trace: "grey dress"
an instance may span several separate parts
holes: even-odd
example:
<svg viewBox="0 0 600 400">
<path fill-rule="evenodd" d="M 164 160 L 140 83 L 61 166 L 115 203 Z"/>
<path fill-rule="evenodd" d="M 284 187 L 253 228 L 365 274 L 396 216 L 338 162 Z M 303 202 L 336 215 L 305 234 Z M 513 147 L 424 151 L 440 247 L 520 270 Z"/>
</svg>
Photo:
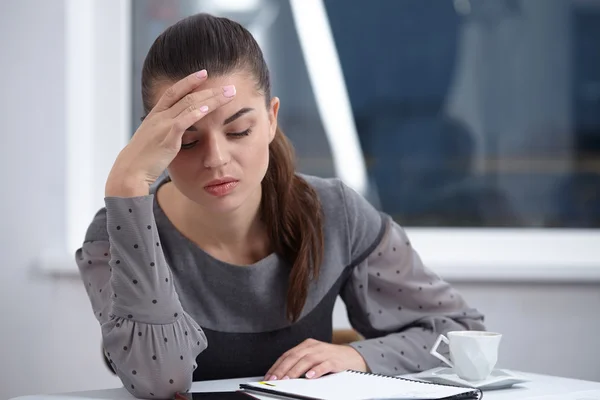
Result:
<svg viewBox="0 0 600 400">
<path fill-rule="evenodd" d="M 95 314 L 101 326 L 105 353 L 124 385 L 133 395 L 143 398 L 171 398 L 175 391 L 187 391 L 193 381 L 264 375 L 281 354 L 308 338 L 330 342 L 332 335 L 332 311 L 338 294 L 346 304 L 351 325 L 367 339 L 350 344 L 363 356 L 371 372 L 392 375 L 420 371 L 439 366 L 440 362 L 428 353 L 438 334 L 454 330 L 483 330 L 483 315 L 467 305 L 459 293 L 424 266 L 402 228 L 388 216 L 377 211 L 362 197 L 339 180 L 304 176 L 315 189 L 322 203 L 324 216 L 325 250 L 319 279 L 311 283 L 306 303 L 298 322 L 292 323 L 286 319 L 285 302 L 290 266 L 275 253 L 251 265 L 237 266 L 215 259 L 185 237 L 173 226 L 156 201 L 154 189 L 149 196 L 130 198 L 109 197 L 90 225 L 83 244 L 75 256 Z"/>
</svg>

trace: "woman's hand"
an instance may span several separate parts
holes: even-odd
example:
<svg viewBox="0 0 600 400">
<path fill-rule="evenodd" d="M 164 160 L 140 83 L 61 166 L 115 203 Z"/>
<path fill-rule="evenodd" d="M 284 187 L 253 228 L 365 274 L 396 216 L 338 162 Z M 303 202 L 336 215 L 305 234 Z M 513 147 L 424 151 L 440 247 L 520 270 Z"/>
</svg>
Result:
<svg viewBox="0 0 600 400">
<path fill-rule="evenodd" d="M 265 380 L 290 379 L 304 376 L 309 379 L 316 378 L 331 372 L 338 372 L 349 369 L 365 372 L 368 371 L 366 363 L 360 354 L 352 347 L 345 345 L 336 345 L 319 341 L 312 339 L 307 339 L 299 345 L 291 349 L 282 355 L 269 370 L 265 376 Z"/>
<path fill-rule="evenodd" d="M 181 149 L 182 136 L 187 129 L 200 120 L 206 115 L 232 100 L 235 94 L 234 86 L 196 91 L 207 78 L 207 74 L 204 70 L 188 76 L 177 82 L 166 90 L 152 110 L 146 117 L 128 144 L 119 154 L 112 168 L 106 183 L 105 193 L 107 197 L 111 196 L 130 197 L 147 195 L 150 187 L 168 166 Z"/>
</svg>

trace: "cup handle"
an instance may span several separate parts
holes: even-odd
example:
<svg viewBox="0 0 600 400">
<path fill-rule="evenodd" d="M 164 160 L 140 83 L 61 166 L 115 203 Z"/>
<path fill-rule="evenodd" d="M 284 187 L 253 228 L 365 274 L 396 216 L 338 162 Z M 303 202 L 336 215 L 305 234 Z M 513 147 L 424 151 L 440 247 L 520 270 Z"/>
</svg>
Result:
<svg viewBox="0 0 600 400">
<path fill-rule="evenodd" d="M 449 341 L 444 335 L 440 335 L 437 339 L 430 352 L 430 354 L 448 365 L 452 368 L 454 368 L 454 366 L 452 362 L 445 357 L 438 353 L 437 350 L 442 341 L 448 345 L 449 345 Z"/>
</svg>

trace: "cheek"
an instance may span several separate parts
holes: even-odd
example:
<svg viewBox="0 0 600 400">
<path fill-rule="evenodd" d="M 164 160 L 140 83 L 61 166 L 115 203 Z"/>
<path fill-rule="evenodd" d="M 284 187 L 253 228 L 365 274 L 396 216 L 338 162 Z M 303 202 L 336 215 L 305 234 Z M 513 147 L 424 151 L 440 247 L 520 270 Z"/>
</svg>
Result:
<svg viewBox="0 0 600 400">
<path fill-rule="evenodd" d="M 265 173 L 269 160 L 269 144 L 268 139 L 260 137 L 248 142 L 240 147 L 239 157 L 238 159 L 240 164 L 245 170 L 246 174 L 250 173 L 260 175 L 261 180 Z"/>
<path fill-rule="evenodd" d="M 243 147 L 240 152 L 240 156 L 243 161 L 241 161 L 245 164 L 256 166 L 264 164 L 268 159 L 268 144 L 262 141 L 259 143 L 253 143 L 249 145 Z"/>
<path fill-rule="evenodd" d="M 190 159 L 189 154 L 179 153 L 173 160 L 170 164 L 167 170 L 170 176 L 175 180 L 182 180 L 191 179 L 194 174 L 193 168 L 190 168 Z"/>
</svg>

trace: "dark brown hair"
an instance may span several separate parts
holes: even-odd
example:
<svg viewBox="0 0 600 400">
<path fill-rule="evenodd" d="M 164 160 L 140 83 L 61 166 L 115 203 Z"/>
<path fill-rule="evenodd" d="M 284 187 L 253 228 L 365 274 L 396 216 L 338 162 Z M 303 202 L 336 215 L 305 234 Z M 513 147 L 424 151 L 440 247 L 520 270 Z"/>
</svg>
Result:
<svg viewBox="0 0 600 400">
<path fill-rule="evenodd" d="M 276 134 L 269 147 L 269 166 L 262 184 L 261 218 L 269 231 L 270 243 L 275 252 L 291 265 L 287 297 L 287 318 L 295 322 L 299 317 L 305 304 L 310 282 L 318 277 L 324 246 L 322 208 L 315 190 L 303 179 L 295 174 L 295 158 L 292 145 L 278 127 Z M 255 79 L 257 90 L 265 96 L 266 107 L 270 107 L 271 91 L 269 71 L 260 48 L 250 32 L 234 21 L 205 14 L 196 14 L 180 21 L 163 32 L 152 45 L 144 62 L 142 73 L 142 97 L 146 113 L 150 112 L 153 86 L 160 81 L 176 81 L 196 71 L 206 69 L 210 76 L 221 76 L 237 71 L 247 72 Z"/>
</svg>

